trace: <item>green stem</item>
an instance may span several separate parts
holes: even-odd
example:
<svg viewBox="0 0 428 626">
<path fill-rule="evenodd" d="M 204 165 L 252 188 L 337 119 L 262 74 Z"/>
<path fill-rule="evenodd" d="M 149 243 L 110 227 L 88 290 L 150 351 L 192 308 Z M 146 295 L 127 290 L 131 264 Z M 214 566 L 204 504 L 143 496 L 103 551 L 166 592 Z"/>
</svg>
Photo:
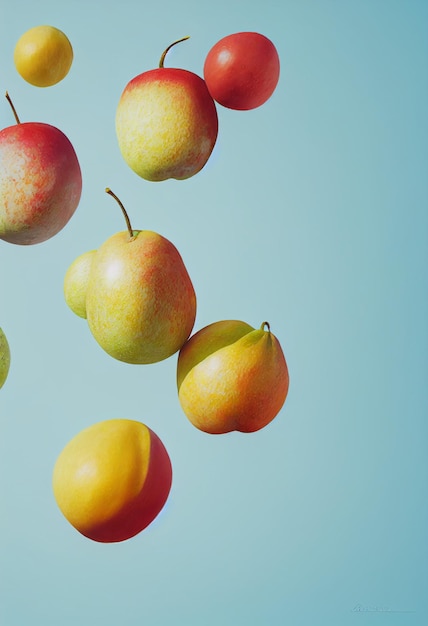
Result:
<svg viewBox="0 0 428 626">
<path fill-rule="evenodd" d="M 164 52 L 163 52 L 159 62 L 159 68 L 163 69 L 164 65 L 164 61 L 167 54 L 171 48 L 177 44 L 182 42 L 190 38 L 190 36 L 186 36 L 186 37 L 180 39 L 174 42 L 168 46 Z"/>
<path fill-rule="evenodd" d="M 133 229 L 132 228 L 129 217 L 124 206 L 121 201 L 118 197 L 111 189 L 107 187 L 105 190 L 107 194 L 111 196 L 116 200 L 120 207 L 124 216 L 129 234 L 131 239 L 135 238 Z"/>
<path fill-rule="evenodd" d="M 7 91 L 6 92 L 5 96 L 9 103 L 11 107 L 17 124 L 19 124 L 21 123 L 15 108 L 11 99 Z"/>
</svg>

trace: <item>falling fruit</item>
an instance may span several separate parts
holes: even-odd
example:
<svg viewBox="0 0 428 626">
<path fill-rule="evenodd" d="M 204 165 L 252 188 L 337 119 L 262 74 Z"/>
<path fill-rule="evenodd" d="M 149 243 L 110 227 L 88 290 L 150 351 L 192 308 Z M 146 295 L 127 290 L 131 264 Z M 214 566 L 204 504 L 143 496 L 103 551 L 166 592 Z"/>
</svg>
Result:
<svg viewBox="0 0 428 626">
<path fill-rule="evenodd" d="M 127 213 L 121 201 L 108 187 L 106 192 L 115 198 L 122 210 L 129 230 L 119 232 L 109 238 L 94 253 L 76 259 L 76 265 L 69 268 L 65 280 L 65 295 L 67 303 L 73 311 L 82 317 L 86 317 L 90 331 L 97 342 L 110 356 L 126 363 L 147 364 L 163 360 L 178 352 L 191 333 L 196 315 L 196 295 L 189 275 L 179 252 L 169 240 L 157 233 L 149 230 L 133 230 Z"/>
<path fill-rule="evenodd" d="M 92 540 L 105 543 L 124 541 L 141 532 L 157 517 L 167 500 L 172 485 L 172 467 L 168 453 L 159 437 L 148 427 L 140 422 L 127 419 L 112 419 L 93 424 L 76 435 L 64 448 L 58 457 L 53 470 L 53 491 L 59 509 L 72 526 L 82 534 Z"/>
<path fill-rule="evenodd" d="M 10 243 L 28 245 L 40 243 L 56 235 L 68 222 L 76 210 L 80 200 L 82 188 L 82 177 L 79 162 L 72 144 L 65 134 L 57 128 L 49 124 L 36 122 L 21 123 L 8 94 L 5 93 L 15 115 L 16 124 L 0 130 L 0 238 Z"/>
<path fill-rule="evenodd" d="M 20 37 L 16 44 L 14 52 L 14 61 L 16 69 L 23 79 L 34 86 L 41 87 L 48 87 L 56 84 L 66 77 L 71 67 L 73 59 L 73 50 L 69 39 L 62 31 L 55 27 L 47 25 L 42 25 L 31 28 Z"/>
<path fill-rule="evenodd" d="M 204 77 L 208 88 L 215 101 L 228 108 L 238 110 L 248 110 L 256 108 L 265 103 L 272 95 L 279 81 L 280 67 L 279 55 L 272 41 L 263 35 L 255 32 L 239 32 L 225 37 L 216 43 L 208 53 L 204 65 Z"/>
<path fill-rule="evenodd" d="M 178 42 L 175 42 L 164 51 L 158 68 L 147 71 L 133 78 L 126 86 L 119 101 L 116 116 L 116 130 L 120 151 L 128 166 L 141 177 L 150 181 L 162 181 L 168 179 L 186 179 L 194 175 L 202 169 L 210 156 L 216 142 L 218 131 L 218 118 L 215 104 L 203 79 L 194 73 L 183 69 L 164 67 L 164 59 L 169 49 Z"/>
<path fill-rule="evenodd" d="M 282 408 L 288 393 L 289 377 L 287 365 L 280 343 L 271 331 L 268 323 L 264 322 L 258 330 L 246 323 L 236 320 L 225 320 L 210 324 L 193 335 L 180 350 L 177 367 L 177 381 L 179 400 L 183 410 L 190 422 L 199 429 L 211 434 L 218 434 L 232 431 L 253 432 L 261 429 L 271 422 Z"/>
</svg>

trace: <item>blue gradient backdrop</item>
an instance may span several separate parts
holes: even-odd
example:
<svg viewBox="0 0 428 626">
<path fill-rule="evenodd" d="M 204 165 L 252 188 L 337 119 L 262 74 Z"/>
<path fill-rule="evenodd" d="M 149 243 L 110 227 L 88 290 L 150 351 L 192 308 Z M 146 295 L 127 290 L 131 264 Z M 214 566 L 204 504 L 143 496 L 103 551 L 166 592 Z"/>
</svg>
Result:
<svg viewBox="0 0 428 626">
<path fill-rule="evenodd" d="M 10 91 L 22 121 L 44 121 L 58 126 L 71 138 L 81 162 L 85 187 L 79 209 L 67 227 L 55 239 L 27 249 L 0 242 L 0 325 L 8 336 L 13 358 L 9 378 L 0 393 L 0 623 L 4 626 L 236 626 L 277 626 L 420 625 L 428 623 L 427 577 L 428 479 L 427 441 L 428 307 L 428 3 L 416 0 L 218 0 L 214 3 L 180 1 L 3 1 L 0 19 L 0 91 Z M 172 240 L 181 252 L 197 291 L 199 307 L 195 330 L 220 319 L 238 318 L 256 326 L 266 319 L 281 342 L 290 368 L 290 396 L 273 424 L 253 435 L 208 436 L 192 427 L 180 410 L 175 389 L 176 356 L 154 366 L 127 366 L 108 357 L 94 342 L 85 323 L 67 310 L 62 293 L 63 274 L 74 258 L 125 227 L 120 212 L 103 190 L 110 185 L 127 207 L 134 227 L 154 229 Z M 201 73 L 206 52 L 222 35 L 252 29 L 272 38 L 280 54 L 282 71 L 278 88 L 267 104 L 249 113 L 219 109 L 220 133 L 215 151 L 204 171 L 190 180 L 149 183 L 137 177 L 122 160 L 115 138 L 114 114 L 121 91 L 132 76 L 156 66 L 165 46 L 186 34 L 192 38 L 171 51 L 166 62 Z M 174 483 L 168 504 L 153 524 L 135 539 L 116 545 L 99 545 L 80 536 L 62 517 L 51 494 L 51 472 L 57 456 L 69 439 L 91 423 L 115 417 L 139 419 L 154 429 L 168 448 L 174 468 Z M 23 82 L 13 67 L 13 50 L 18 37 L 32 25 L 53 24 L 68 33 L 76 56 L 69 76 L 55 87 L 40 90 Z M 1 127 L 14 123 L 8 103 L 0 99 Z"/>
</svg>

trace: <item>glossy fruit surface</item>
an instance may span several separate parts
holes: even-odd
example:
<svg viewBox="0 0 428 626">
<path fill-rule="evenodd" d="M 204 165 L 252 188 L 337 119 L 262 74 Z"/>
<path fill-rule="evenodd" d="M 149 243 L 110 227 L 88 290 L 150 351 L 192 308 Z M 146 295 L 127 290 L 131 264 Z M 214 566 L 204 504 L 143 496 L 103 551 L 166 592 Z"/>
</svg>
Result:
<svg viewBox="0 0 428 626">
<path fill-rule="evenodd" d="M 60 82 L 68 73 L 71 67 L 73 59 L 73 51 L 70 41 L 62 31 L 55 27 L 47 25 L 41 25 L 30 29 L 22 35 L 16 44 L 14 52 L 14 63 L 19 74 L 30 84 L 40 87 L 48 87 Z"/>
<path fill-rule="evenodd" d="M 239 110 L 248 110 L 256 108 L 263 104 L 271 97 L 279 81 L 280 65 L 278 53 L 272 41 L 263 35 L 255 32 L 239 32 L 225 37 L 216 43 L 209 51 L 204 64 L 204 77 L 208 88 L 215 101 L 228 108 Z"/>
<path fill-rule="evenodd" d="M 288 369 L 282 349 L 276 337 L 271 332 L 266 322 L 258 330 L 242 321 L 234 320 L 223 320 L 209 325 L 197 332 L 188 340 L 179 353 L 177 368 L 177 384 L 180 403 L 184 412 L 192 424 L 202 431 L 213 434 L 218 434 L 232 431 L 251 432 L 261 429 L 273 420 L 283 406 L 288 392 L 289 382 Z"/>
<path fill-rule="evenodd" d="M 161 440 L 150 428 L 140 422 L 124 419 L 113 419 L 97 423 L 81 431 L 67 444 L 58 457 L 53 472 L 53 490 L 56 501 L 65 518 L 81 533 L 90 539 L 101 542 L 114 542 L 123 541 L 136 535 L 149 525 L 161 511 L 168 497 L 172 482 L 172 469 L 169 456 Z"/>
</svg>

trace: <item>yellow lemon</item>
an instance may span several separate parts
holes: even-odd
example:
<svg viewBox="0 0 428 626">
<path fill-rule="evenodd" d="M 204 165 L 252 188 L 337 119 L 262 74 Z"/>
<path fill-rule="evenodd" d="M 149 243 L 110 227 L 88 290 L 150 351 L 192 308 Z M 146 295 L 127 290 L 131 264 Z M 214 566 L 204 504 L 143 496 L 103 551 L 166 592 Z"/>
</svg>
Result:
<svg viewBox="0 0 428 626">
<path fill-rule="evenodd" d="M 122 541 L 131 538 L 148 526 L 162 509 L 168 497 L 172 481 L 172 469 L 169 456 L 161 440 L 150 428 L 140 422 L 127 419 L 110 419 L 93 425 L 81 431 L 67 444 L 58 457 L 53 472 L 53 490 L 56 501 L 65 518 L 82 534 L 92 540 L 106 543 Z"/>
<path fill-rule="evenodd" d="M 73 50 L 70 42 L 66 35 L 59 29 L 48 25 L 40 25 L 32 28 L 22 35 L 15 46 L 14 55 L 14 63 L 19 74 L 29 83 L 38 87 L 48 87 L 60 82 L 69 72 L 73 59 Z"/>
</svg>

